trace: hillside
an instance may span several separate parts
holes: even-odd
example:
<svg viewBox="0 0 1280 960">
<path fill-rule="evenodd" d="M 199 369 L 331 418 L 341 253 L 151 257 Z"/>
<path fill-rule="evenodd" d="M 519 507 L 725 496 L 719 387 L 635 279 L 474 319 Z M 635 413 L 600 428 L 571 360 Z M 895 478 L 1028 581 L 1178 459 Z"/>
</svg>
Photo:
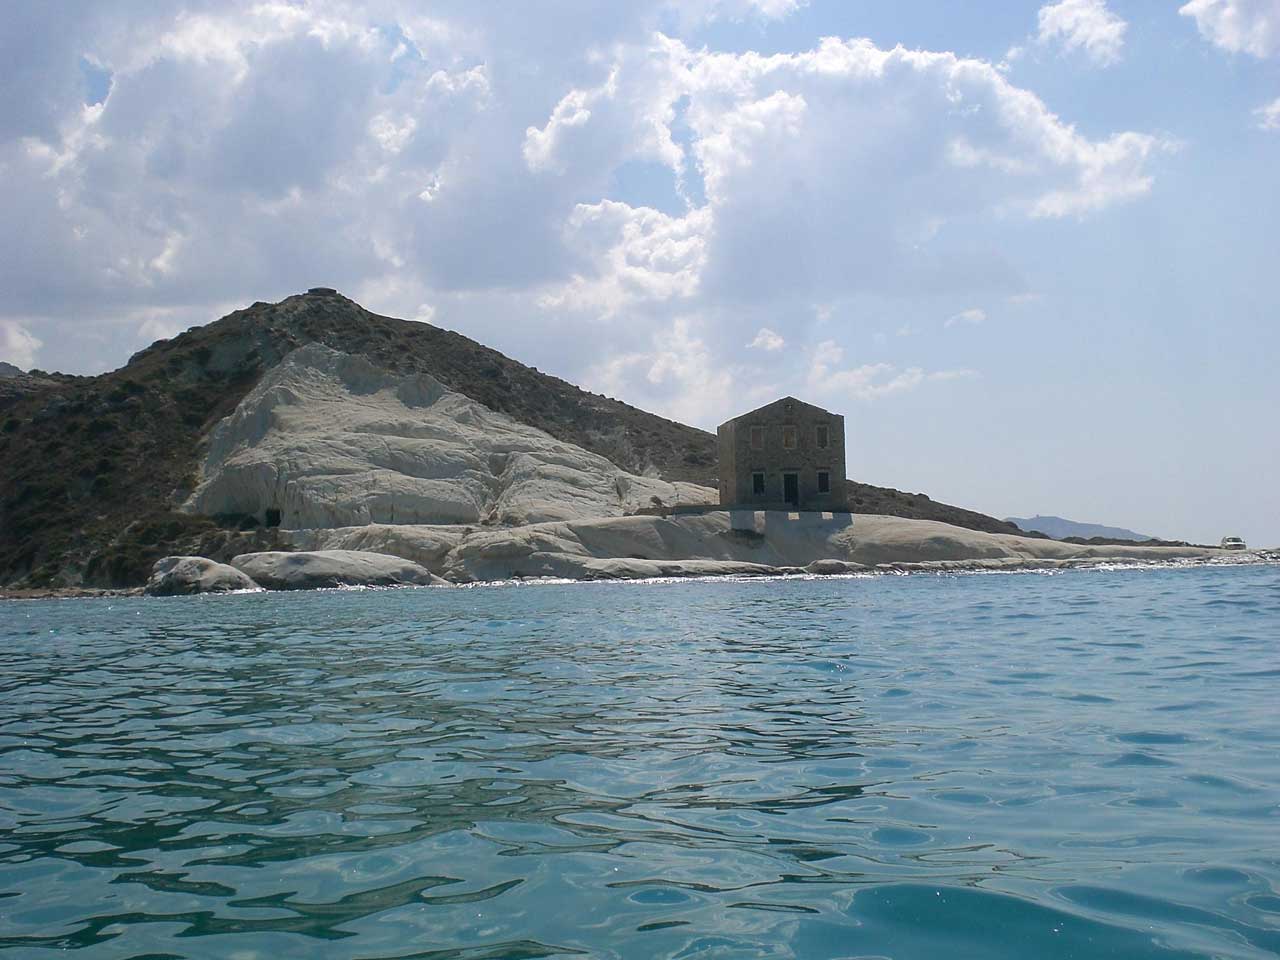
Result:
<svg viewBox="0 0 1280 960">
<path fill-rule="evenodd" d="M 240 515 L 210 519 L 177 512 L 176 507 L 192 494 L 210 431 L 290 352 L 310 342 L 368 359 L 372 365 L 395 375 L 425 375 L 488 408 L 608 460 L 630 474 L 708 485 L 715 483 L 714 436 L 582 389 L 510 359 L 461 335 L 426 324 L 378 316 L 333 291 L 318 289 L 273 304 L 259 303 L 140 351 L 123 368 L 100 376 L 32 375 L 5 380 L 12 388 L 0 396 L 0 585 L 119 586 L 140 584 L 154 559 L 171 552 L 196 552 L 214 557 L 235 549 L 271 546 L 276 535 Z M 851 491 L 855 511 L 937 520 L 988 532 L 1018 533 L 1012 524 L 914 495 L 855 483 Z"/>
<path fill-rule="evenodd" d="M 268 372 L 230 416 L 212 430 L 199 484 L 184 508 L 205 516 L 247 515 L 286 529 L 336 528 L 374 523 L 519 526 L 546 521 L 630 516 L 655 504 L 718 505 L 715 488 L 626 473 L 607 458 L 565 442 L 448 389 L 432 376 L 388 374 L 368 361 L 313 342 L 295 350 Z"/>
<path fill-rule="evenodd" d="M 1155 538 L 1122 528 L 1070 520 L 1056 516 L 1038 515 L 1030 518 L 1006 518 L 1008 522 L 1014 524 L 1024 531 L 1040 532 L 1054 539 L 1062 540 L 1069 537 L 1087 540 L 1095 538 L 1126 541 L 1147 541 Z"/>
</svg>

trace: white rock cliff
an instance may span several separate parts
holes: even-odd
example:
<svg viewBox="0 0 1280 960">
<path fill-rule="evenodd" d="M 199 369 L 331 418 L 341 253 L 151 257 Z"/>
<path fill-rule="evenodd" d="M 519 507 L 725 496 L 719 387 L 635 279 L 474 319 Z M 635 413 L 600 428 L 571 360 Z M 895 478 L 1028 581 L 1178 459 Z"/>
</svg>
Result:
<svg viewBox="0 0 1280 960">
<path fill-rule="evenodd" d="M 522 524 L 625 516 L 655 505 L 715 503 L 714 489 L 627 474 L 606 459 L 494 411 L 425 376 L 398 376 L 372 366 L 368 361 L 313 343 L 297 349 L 276 366 L 212 432 L 201 481 L 184 508 L 205 515 L 244 513 L 263 518 L 268 510 L 279 511 L 280 526 L 295 529 L 347 527 L 368 524 Z"/>
</svg>

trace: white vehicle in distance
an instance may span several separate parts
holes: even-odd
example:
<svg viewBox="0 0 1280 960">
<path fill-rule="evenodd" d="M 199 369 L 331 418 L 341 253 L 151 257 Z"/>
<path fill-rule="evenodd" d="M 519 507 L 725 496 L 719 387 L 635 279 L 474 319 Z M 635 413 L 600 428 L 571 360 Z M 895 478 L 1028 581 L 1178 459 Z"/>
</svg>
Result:
<svg viewBox="0 0 1280 960">
<path fill-rule="evenodd" d="M 1220 545 L 1222 550 L 1247 550 L 1246 542 L 1241 537 L 1228 536 L 1222 539 Z"/>
</svg>

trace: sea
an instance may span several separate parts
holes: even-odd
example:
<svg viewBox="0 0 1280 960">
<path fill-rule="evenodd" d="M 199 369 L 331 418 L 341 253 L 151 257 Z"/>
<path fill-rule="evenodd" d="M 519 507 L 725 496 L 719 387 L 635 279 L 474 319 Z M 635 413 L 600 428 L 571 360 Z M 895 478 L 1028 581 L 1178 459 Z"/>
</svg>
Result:
<svg viewBox="0 0 1280 960">
<path fill-rule="evenodd" d="M 0 953 L 6 958 L 429 958 L 435 960 L 522 958 L 1259 958 L 1280 955 L 1280 565 L 1007 574 L 515 585 L 166 598 L 0 601 Z"/>
</svg>

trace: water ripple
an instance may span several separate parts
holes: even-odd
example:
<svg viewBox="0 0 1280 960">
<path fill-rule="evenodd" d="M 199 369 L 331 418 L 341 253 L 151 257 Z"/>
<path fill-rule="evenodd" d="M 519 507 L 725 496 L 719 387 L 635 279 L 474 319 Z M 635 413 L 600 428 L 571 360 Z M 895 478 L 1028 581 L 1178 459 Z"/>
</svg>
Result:
<svg viewBox="0 0 1280 960">
<path fill-rule="evenodd" d="M 869 578 L 750 583 L 595 584 L 460 590 L 0 603 L 0 950 L 19 958 L 80 950 L 93 957 L 422 957 L 452 960 L 558 957 L 1260 957 L 1280 954 L 1280 768 L 1273 708 L 1280 572 L 1272 568 L 1076 572 L 1059 576 Z"/>
</svg>

